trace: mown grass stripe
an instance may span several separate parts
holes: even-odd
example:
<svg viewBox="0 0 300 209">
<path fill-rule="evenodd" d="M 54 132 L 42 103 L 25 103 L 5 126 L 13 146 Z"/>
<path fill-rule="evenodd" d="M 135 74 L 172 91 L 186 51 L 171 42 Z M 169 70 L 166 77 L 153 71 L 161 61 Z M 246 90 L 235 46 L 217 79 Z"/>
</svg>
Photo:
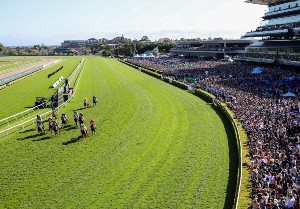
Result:
<svg viewBox="0 0 300 209">
<path fill-rule="evenodd" d="M 4 161 L 0 165 L 0 175 L 5 177 L 0 179 L 0 201 L 9 207 L 20 208 L 90 208 L 223 208 L 226 201 L 227 186 L 232 183 L 229 178 L 229 153 L 228 134 L 222 120 L 210 105 L 183 91 L 122 64 L 114 60 L 88 57 L 78 90 L 73 100 L 58 113 L 66 112 L 70 119 L 71 125 L 62 130 L 62 135 L 58 137 L 48 134 L 41 136 L 36 136 L 33 130 L 8 137 L 0 143 L 0 158 Z M 72 114 L 75 109 L 84 114 L 87 121 L 94 117 L 97 124 L 97 134 L 86 139 L 79 138 L 79 129 L 74 126 L 72 120 Z M 99 102 L 97 106 L 81 110 L 85 96 L 91 101 L 93 94 L 98 97 Z"/>
</svg>

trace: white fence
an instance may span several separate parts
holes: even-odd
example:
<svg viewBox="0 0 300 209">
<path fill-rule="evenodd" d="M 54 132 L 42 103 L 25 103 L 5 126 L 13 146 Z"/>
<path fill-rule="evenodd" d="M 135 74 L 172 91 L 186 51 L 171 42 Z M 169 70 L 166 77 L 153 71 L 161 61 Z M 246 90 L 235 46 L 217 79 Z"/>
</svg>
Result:
<svg viewBox="0 0 300 209">
<path fill-rule="evenodd" d="M 35 67 L 27 71 L 19 73 L 16 74 L 2 79 L 0 79 L 0 86 L 6 84 L 10 82 L 18 79 L 31 74 L 38 71 L 47 68 L 45 67 L 49 67 L 61 61 L 62 60 L 56 60 L 52 62 L 45 65 L 40 65 L 42 66 Z"/>
<path fill-rule="evenodd" d="M 36 120 L 36 116 L 18 124 L 0 131 L 0 138 L 2 138 L 11 134 L 19 131 L 31 125 L 35 124 Z M 78 86 L 80 82 L 81 77 L 83 73 L 85 65 L 84 58 L 78 67 L 80 67 L 81 63 L 83 65 L 82 68 L 81 72 L 74 88 L 73 93 L 69 99 L 65 102 L 56 108 L 57 109 L 58 109 L 65 106 L 74 96 L 77 90 Z M 0 122 L 3 121 L 13 118 L 14 118 L 28 112 L 29 111 L 37 108 L 38 106 L 35 107 L 29 110 L 27 110 L 4 119 L 0 120 Z M 52 110 L 51 110 L 39 115 L 45 120 L 52 112 Z"/>
</svg>

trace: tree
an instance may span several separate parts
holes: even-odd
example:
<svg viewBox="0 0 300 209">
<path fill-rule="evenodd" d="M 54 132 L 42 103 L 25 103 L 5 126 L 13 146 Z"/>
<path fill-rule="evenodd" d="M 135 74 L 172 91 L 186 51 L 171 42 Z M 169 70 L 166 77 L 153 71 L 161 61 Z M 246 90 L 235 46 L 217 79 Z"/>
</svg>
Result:
<svg viewBox="0 0 300 209">
<path fill-rule="evenodd" d="M 160 52 L 167 52 L 167 53 L 169 52 L 171 48 L 175 47 L 175 42 L 173 40 L 167 39 L 162 39 L 155 43 L 158 48 Z"/>
<path fill-rule="evenodd" d="M 5 48 L 3 44 L 0 43 L 0 52 L 3 52 Z"/>
</svg>

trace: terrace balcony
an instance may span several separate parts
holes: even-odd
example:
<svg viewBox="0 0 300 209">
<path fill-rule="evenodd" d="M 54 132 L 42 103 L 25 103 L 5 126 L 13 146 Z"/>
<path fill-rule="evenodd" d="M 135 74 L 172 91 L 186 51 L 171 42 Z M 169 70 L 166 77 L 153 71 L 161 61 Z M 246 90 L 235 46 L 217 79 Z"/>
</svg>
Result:
<svg viewBox="0 0 300 209">
<path fill-rule="evenodd" d="M 279 30 L 265 31 L 255 31 L 247 32 L 243 37 L 245 38 L 252 37 L 256 37 L 273 36 L 283 36 L 288 34 L 289 32 L 289 30 L 287 29 L 283 29 Z"/>
<path fill-rule="evenodd" d="M 295 7 L 279 10 L 265 13 L 265 14 L 262 18 L 266 20 L 266 19 L 270 19 L 277 18 L 285 16 L 290 16 L 300 14 L 300 6 L 295 6 Z"/>
</svg>

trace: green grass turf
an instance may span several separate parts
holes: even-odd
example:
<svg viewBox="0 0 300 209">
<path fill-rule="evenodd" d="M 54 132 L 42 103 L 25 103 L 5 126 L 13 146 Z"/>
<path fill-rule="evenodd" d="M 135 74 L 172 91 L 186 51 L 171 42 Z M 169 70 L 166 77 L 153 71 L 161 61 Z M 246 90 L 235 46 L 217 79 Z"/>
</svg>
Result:
<svg viewBox="0 0 300 209">
<path fill-rule="evenodd" d="M 55 93 L 56 89 L 48 88 L 61 76 L 65 77 L 71 74 L 71 73 L 79 63 L 79 61 L 82 59 L 78 57 L 69 57 L 69 58 L 53 66 L 33 75 L 14 84 L 0 91 L 0 109 L 4 111 L 0 111 L 0 119 L 4 118 L 22 111 L 34 106 L 36 96 L 43 96 L 49 98 Z M 61 67 L 61 65 L 65 67 L 60 71 L 49 78 L 46 76 L 49 74 Z"/>
<path fill-rule="evenodd" d="M 12 57 L 2 57 L 4 58 L 0 58 L 0 73 L 3 73 L 9 71 L 10 69 L 14 69 L 20 67 L 24 65 L 28 65 L 39 61 L 41 60 L 41 58 L 31 57 L 24 57 L 20 58 Z"/>
<path fill-rule="evenodd" d="M 73 100 L 63 109 L 59 113 L 66 112 L 70 119 L 70 125 L 64 128 L 58 138 L 48 133 L 38 136 L 34 126 L 29 129 L 0 140 L 0 201 L 4 207 L 11 208 L 165 208 L 231 208 L 235 189 L 237 161 L 232 144 L 234 144 L 234 136 L 224 119 L 217 114 L 209 104 L 188 93 L 113 60 L 94 57 L 88 58 L 78 90 Z M 72 118 L 72 112 L 76 108 L 83 114 L 88 122 L 92 118 L 96 119 L 97 129 L 96 135 L 90 135 L 85 139 L 81 139 L 79 129 L 75 127 Z M 93 95 L 97 95 L 99 103 L 96 107 L 81 109 L 86 96 L 90 101 Z"/>
</svg>

